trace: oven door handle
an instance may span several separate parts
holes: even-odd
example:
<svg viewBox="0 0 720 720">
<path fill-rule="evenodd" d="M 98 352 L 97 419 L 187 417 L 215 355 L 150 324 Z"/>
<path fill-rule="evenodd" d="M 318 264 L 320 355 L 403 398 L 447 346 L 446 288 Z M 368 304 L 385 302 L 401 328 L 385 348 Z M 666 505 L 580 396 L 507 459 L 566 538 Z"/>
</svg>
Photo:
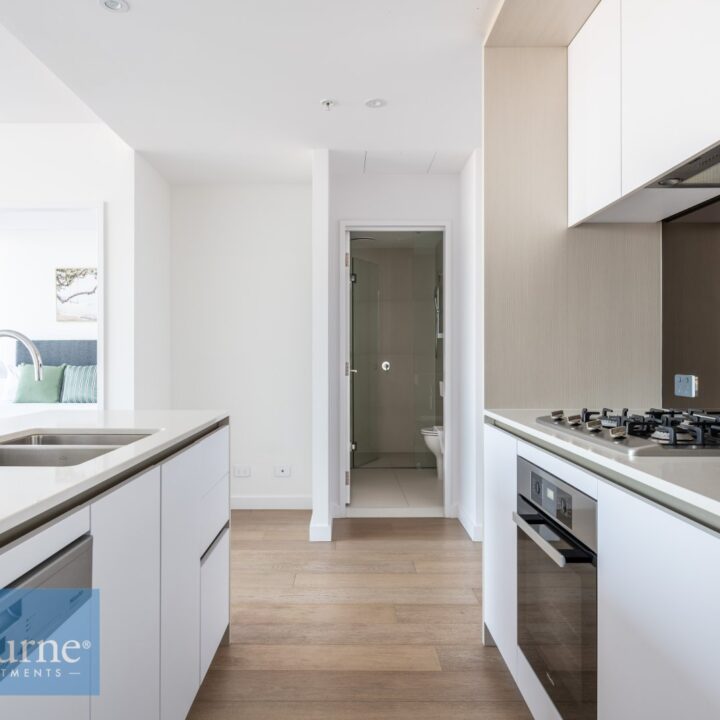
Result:
<svg viewBox="0 0 720 720">
<path fill-rule="evenodd" d="M 566 560 L 565 556 L 553 547 L 548 541 L 541 537 L 521 515 L 514 511 L 512 517 L 515 524 L 521 530 L 556 564 L 563 569 L 566 565 Z"/>
</svg>

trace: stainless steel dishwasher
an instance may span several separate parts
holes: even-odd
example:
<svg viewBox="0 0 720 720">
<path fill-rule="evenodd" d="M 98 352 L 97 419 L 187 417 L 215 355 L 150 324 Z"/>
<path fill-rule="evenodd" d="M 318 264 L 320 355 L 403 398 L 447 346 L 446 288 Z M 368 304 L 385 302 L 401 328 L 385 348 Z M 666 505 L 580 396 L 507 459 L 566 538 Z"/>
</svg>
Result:
<svg viewBox="0 0 720 720">
<path fill-rule="evenodd" d="M 92 536 L 86 535 L 73 542 L 0 591 L 0 694 L 34 694 L 10 672 L 24 661 L 38 654 L 42 641 L 46 641 L 84 606 L 92 596 Z M 61 691 L 57 694 L 76 694 Z M 44 689 L 39 694 L 48 694 Z"/>
<path fill-rule="evenodd" d="M 596 501 L 568 484 L 522 458 L 518 458 L 517 479 L 517 511 L 513 516 L 517 529 L 518 646 L 564 720 L 595 720 L 597 716 L 597 522 Z"/>
</svg>

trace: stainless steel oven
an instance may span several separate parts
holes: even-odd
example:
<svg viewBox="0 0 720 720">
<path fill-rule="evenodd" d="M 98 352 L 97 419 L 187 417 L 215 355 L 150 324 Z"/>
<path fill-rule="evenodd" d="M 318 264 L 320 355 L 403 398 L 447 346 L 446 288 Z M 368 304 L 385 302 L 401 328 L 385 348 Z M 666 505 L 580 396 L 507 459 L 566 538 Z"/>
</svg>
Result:
<svg viewBox="0 0 720 720">
<path fill-rule="evenodd" d="M 517 584 L 518 600 L 518 645 L 564 720 L 595 720 L 597 716 L 597 604 L 596 501 L 578 490 L 522 458 L 518 458 L 517 489 L 517 511 L 513 516 L 517 527 L 518 549 Z"/>
</svg>

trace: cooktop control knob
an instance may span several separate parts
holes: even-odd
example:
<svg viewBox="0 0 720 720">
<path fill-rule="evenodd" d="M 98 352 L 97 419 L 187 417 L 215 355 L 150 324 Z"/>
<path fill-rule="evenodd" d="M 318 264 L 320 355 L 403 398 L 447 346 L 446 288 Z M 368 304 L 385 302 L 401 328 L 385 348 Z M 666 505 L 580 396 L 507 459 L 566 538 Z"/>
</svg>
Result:
<svg viewBox="0 0 720 720">
<path fill-rule="evenodd" d="M 601 420 L 597 419 L 591 419 L 593 420 L 588 420 L 585 424 L 586 429 L 591 432 L 599 432 L 602 428 L 602 424 Z"/>
<path fill-rule="evenodd" d="M 564 411 L 562 410 L 553 410 L 555 411 L 551 411 L 551 416 L 552 420 L 558 422 L 564 419 Z"/>
</svg>

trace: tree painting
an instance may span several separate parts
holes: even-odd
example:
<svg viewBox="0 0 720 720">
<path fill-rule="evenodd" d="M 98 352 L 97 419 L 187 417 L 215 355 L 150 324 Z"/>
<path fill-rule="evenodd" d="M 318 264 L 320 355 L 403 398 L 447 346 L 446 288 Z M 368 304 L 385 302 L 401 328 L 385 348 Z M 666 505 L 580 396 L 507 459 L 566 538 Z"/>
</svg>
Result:
<svg viewBox="0 0 720 720">
<path fill-rule="evenodd" d="M 97 291 L 98 287 L 97 274 L 97 268 L 57 268 L 56 273 L 56 320 L 62 322 L 97 322 Z"/>
</svg>

